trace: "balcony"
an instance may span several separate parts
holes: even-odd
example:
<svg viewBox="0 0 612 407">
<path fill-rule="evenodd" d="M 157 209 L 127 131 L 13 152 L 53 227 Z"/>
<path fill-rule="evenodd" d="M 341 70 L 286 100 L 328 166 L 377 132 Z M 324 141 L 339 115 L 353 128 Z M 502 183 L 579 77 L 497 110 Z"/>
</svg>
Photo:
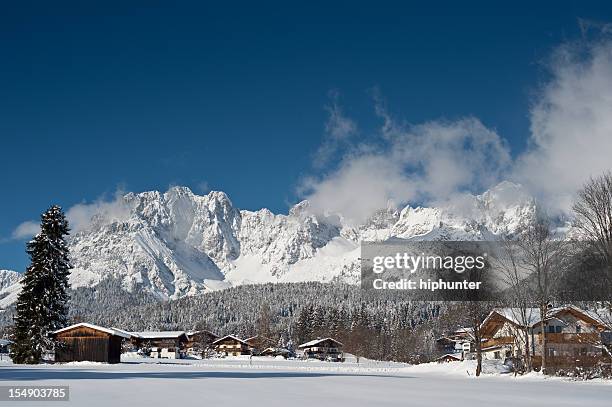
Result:
<svg viewBox="0 0 612 407">
<path fill-rule="evenodd" d="M 492 347 L 507 345 L 510 345 L 514 344 L 514 338 L 510 336 L 504 336 L 506 337 L 491 338 L 484 340 L 481 344 L 481 348 L 484 349 Z"/>
<path fill-rule="evenodd" d="M 599 333 L 546 333 L 546 340 L 548 344 L 556 344 L 554 343 L 563 344 L 592 344 L 597 345 L 601 343 L 601 337 Z M 535 335 L 535 340 L 536 344 L 541 344 L 542 338 L 541 334 Z"/>
</svg>

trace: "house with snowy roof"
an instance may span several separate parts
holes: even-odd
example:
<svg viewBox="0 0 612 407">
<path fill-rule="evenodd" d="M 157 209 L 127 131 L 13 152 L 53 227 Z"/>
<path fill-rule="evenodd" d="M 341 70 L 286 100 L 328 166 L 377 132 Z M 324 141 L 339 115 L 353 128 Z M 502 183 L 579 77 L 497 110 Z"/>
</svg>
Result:
<svg viewBox="0 0 612 407">
<path fill-rule="evenodd" d="M 599 362 L 605 351 L 602 339 L 610 328 L 596 315 L 590 312 L 571 305 L 547 309 L 543 332 L 539 308 L 501 308 L 492 310 L 480 326 L 482 354 L 484 359 L 503 359 L 511 357 L 522 357 L 525 353 L 527 342 L 536 368 L 541 362 L 542 352 L 545 352 L 550 365 L 569 366 L 573 365 L 588 366 Z M 546 348 L 542 350 L 542 344 L 545 335 Z"/>
<path fill-rule="evenodd" d="M 221 338 L 220 338 L 213 342 L 213 345 L 217 353 L 223 355 L 228 356 L 251 355 L 251 347 L 246 341 L 239 338 L 233 335 L 227 335 Z"/>
<path fill-rule="evenodd" d="M 9 352 L 10 345 L 14 342 L 13 341 L 6 339 L 0 339 L 0 354 L 10 353 Z"/>
<path fill-rule="evenodd" d="M 473 328 L 460 328 L 452 332 L 436 339 L 436 346 L 439 354 L 445 355 L 450 354 L 454 355 L 459 354 L 463 356 L 472 351 L 475 339 Z"/>
<path fill-rule="evenodd" d="M 130 332 L 132 342 L 138 349 L 147 349 L 150 353 L 150 357 L 155 358 L 160 358 L 177 359 L 183 357 L 185 345 L 189 341 L 185 331 L 139 331 L 137 332 Z"/>
<path fill-rule="evenodd" d="M 279 356 L 286 358 L 291 357 L 292 353 L 289 349 L 278 347 L 268 347 L 259 353 L 260 356 L 278 357 Z"/>
<path fill-rule="evenodd" d="M 435 359 L 436 362 L 440 363 L 444 363 L 462 361 L 463 359 L 463 354 L 461 353 L 449 353 L 441 356 Z"/>
<path fill-rule="evenodd" d="M 219 338 L 216 334 L 207 330 L 197 330 L 186 332 L 186 334 L 188 339 L 185 345 L 186 350 L 188 355 L 196 355 L 200 356 L 213 348 L 213 342 Z"/>
<path fill-rule="evenodd" d="M 309 341 L 298 346 L 298 350 L 300 351 L 303 358 L 308 359 L 315 359 L 331 361 L 343 361 L 342 343 L 332 338 L 319 338 Z"/>
</svg>

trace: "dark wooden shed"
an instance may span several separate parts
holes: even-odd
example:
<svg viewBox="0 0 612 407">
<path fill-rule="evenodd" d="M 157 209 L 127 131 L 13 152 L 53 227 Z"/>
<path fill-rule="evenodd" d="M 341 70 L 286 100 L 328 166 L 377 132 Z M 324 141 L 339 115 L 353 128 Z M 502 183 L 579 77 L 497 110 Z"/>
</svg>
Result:
<svg viewBox="0 0 612 407">
<path fill-rule="evenodd" d="M 131 337 L 123 332 L 86 323 L 79 323 L 56 331 L 51 334 L 54 340 L 58 342 L 55 353 L 55 362 L 87 361 L 102 362 L 111 363 L 120 363 L 121 343 L 124 338 L 128 339 Z"/>
</svg>

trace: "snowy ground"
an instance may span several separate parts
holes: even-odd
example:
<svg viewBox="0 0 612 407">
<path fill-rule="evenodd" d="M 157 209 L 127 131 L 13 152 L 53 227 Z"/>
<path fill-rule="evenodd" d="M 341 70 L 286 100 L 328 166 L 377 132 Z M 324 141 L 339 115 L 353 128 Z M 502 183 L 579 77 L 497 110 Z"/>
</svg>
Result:
<svg viewBox="0 0 612 407">
<path fill-rule="evenodd" d="M 515 378 L 510 375 L 499 374 L 498 366 L 487 366 L 488 375 L 478 378 L 473 377 L 473 362 L 411 366 L 401 364 L 367 361 L 361 364 L 290 361 L 260 358 L 252 360 L 239 358 L 219 360 L 166 361 L 126 358 L 121 365 L 108 365 L 83 362 L 63 365 L 26 366 L 0 363 L 0 385 L 69 385 L 71 402 L 13 403 L 20 406 L 35 405 L 113 406 L 201 406 L 205 405 L 287 407 L 322 406 L 491 406 L 610 406 L 612 398 L 612 383 L 599 381 L 577 382 L 557 378 L 547 379 L 537 375 Z M 9 404 L 1 401 L 0 406 Z"/>
</svg>

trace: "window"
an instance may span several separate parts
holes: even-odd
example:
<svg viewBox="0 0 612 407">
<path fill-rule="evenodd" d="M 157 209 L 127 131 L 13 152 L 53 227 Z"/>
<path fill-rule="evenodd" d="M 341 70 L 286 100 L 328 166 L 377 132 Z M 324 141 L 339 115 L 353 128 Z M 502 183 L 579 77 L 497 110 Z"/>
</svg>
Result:
<svg viewBox="0 0 612 407">
<path fill-rule="evenodd" d="M 547 328 L 547 332 L 550 333 L 554 333 L 555 331 L 555 327 L 553 326 L 548 326 Z"/>
<path fill-rule="evenodd" d="M 499 351 L 495 351 L 494 354 L 494 358 L 496 359 L 500 359 L 501 357 L 500 353 Z"/>
<path fill-rule="evenodd" d="M 556 356 L 555 355 L 555 349 L 553 348 L 547 348 L 547 356 L 552 357 Z"/>
<path fill-rule="evenodd" d="M 561 333 L 562 331 L 562 327 L 560 326 L 556 326 L 555 328 L 555 332 L 557 333 Z"/>
<path fill-rule="evenodd" d="M 576 333 L 580 333 L 581 331 L 581 326 L 577 324 L 575 328 L 576 328 Z"/>
</svg>

